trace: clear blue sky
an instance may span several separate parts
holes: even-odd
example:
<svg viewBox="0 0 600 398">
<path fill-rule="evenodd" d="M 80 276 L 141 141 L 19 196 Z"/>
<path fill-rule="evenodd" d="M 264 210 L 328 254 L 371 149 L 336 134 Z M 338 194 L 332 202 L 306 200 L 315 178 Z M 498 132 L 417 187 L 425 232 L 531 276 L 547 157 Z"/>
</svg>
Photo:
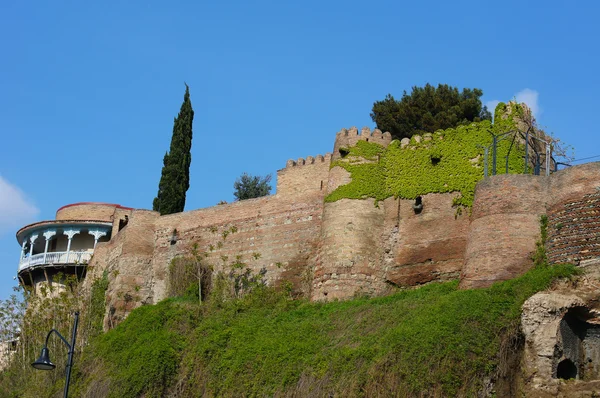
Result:
<svg viewBox="0 0 600 398">
<path fill-rule="evenodd" d="M 390 93 L 398 97 L 415 85 L 446 83 L 456 86 L 484 89 L 484 102 L 507 101 L 517 96 L 527 99 L 536 110 L 539 123 L 576 149 L 576 158 L 600 155 L 597 120 L 600 107 L 599 2 L 519 1 L 492 2 L 308 1 L 297 2 L 277 1 L 138 1 L 116 2 L 49 1 L 39 2 L 4 1 L 0 3 L 0 290 L 0 300 L 10 295 L 20 250 L 15 238 L 16 229 L 33 221 L 52 219 L 60 205 L 83 201 L 101 201 L 149 209 L 156 194 L 164 154 L 170 143 L 173 122 L 182 101 L 185 81 L 189 84 L 195 113 L 190 188 L 185 209 L 213 206 L 220 200 L 232 201 L 232 183 L 243 172 L 264 175 L 284 167 L 286 160 L 331 152 L 335 132 L 346 126 L 374 126 L 369 116 L 373 102 Z"/>
</svg>

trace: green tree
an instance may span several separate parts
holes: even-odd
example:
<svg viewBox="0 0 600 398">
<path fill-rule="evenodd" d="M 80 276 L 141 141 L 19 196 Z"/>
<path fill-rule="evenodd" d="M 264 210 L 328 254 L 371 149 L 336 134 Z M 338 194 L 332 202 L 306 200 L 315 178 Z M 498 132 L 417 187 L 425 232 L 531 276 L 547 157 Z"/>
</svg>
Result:
<svg viewBox="0 0 600 398">
<path fill-rule="evenodd" d="M 244 172 L 234 183 L 234 192 L 235 200 L 237 201 L 269 195 L 271 188 L 270 182 L 271 178 L 270 174 L 264 177 L 256 176 L 252 176 Z"/>
<path fill-rule="evenodd" d="M 450 128 L 476 121 L 485 120 L 491 120 L 491 114 L 481 102 L 480 98 L 483 94 L 482 89 L 463 89 L 462 93 L 455 87 L 440 84 L 437 88 L 429 84 L 424 87 L 413 86 L 410 96 L 404 91 L 402 98 L 398 101 L 389 93 L 384 100 L 375 102 L 372 109 L 371 117 L 381 131 L 389 131 L 396 140 L 411 136 L 417 133 L 432 132 L 442 129 Z"/>
<path fill-rule="evenodd" d="M 192 128 L 194 113 L 190 99 L 189 88 L 187 84 L 183 102 L 178 115 L 174 120 L 174 124 L 172 138 L 169 152 L 166 153 L 163 160 L 163 165 L 157 197 L 153 200 L 153 210 L 158 211 L 163 215 L 184 211 L 186 197 L 186 193 L 189 187 L 189 170 L 191 162 Z"/>
</svg>

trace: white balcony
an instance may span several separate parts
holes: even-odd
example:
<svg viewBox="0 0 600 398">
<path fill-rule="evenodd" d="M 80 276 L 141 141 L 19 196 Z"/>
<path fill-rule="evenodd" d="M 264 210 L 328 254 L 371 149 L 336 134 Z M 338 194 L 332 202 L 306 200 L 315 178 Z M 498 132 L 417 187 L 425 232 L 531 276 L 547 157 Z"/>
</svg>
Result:
<svg viewBox="0 0 600 398">
<path fill-rule="evenodd" d="M 29 257 L 29 256 L 22 258 L 19 263 L 19 272 L 31 267 L 43 265 L 78 265 L 87 264 L 90 260 L 93 253 L 88 251 L 71 251 L 69 252 L 52 252 L 36 254 Z"/>
</svg>

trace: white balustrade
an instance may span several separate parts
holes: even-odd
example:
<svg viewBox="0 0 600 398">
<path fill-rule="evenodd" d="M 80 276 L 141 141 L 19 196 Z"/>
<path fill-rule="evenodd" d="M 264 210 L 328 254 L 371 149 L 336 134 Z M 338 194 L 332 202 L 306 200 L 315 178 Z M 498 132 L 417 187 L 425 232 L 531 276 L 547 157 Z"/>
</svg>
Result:
<svg viewBox="0 0 600 398">
<path fill-rule="evenodd" d="M 44 255 L 44 253 L 37 254 L 22 258 L 19 264 L 19 272 L 27 268 L 39 265 L 66 264 L 87 264 L 90 260 L 92 256 L 93 252 L 79 252 L 71 251 L 69 252 L 49 252 Z"/>
</svg>

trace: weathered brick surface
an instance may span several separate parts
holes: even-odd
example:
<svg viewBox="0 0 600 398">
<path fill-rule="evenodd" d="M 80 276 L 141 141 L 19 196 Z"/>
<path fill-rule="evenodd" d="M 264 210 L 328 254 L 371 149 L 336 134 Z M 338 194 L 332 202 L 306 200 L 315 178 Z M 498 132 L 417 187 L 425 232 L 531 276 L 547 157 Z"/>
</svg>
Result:
<svg viewBox="0 0 600 398">
<path fill-rule="evenodd" d="M 143 304 L 154 303 L 155 290 L 152 265 L 154 249 L 154 238 L 153 231 L 155 222 L 160 215 L 156 212 L 145 210 L 135 210 L 130 218 L 128 225 L 112 238 L 110 242 L 98 244 L 88 268 L 88 274 L 86 281 L 88 290 L 95 279 L 102 277 L 103 272 L 107 272 L 110 284 L 106 293 L 107 309 L 105 320 L 105 328 L 114 327 L 133 309 Z"/>
<path fill-rule="evenodd" d="M 548 227 L 547 254 L 550 263 L 561 263 L 566 262 L 575 263 L 600 257 L 600 190 L 594 193 L 585 195 L 577 200 L 566 200 L 551 207 L 548 212 L 549 223 Z"/>
<path fill-rule="evenodd" d="M 549 183 L 550 202 L 548 208 L 549 227 L 548 231 L 547 250 L 550 263 L 569 262 L 584 262 L 600 258 L 600 206 L 599 202 L 600 186 L 600 162 L 594 162 L 565 169 L 553 175 Z"/>
<path fill-rule="evenodd" d="M 532 267 L 531 255 L 539 238 L 541 214 L 548 214 L 550 221 L 548 251 L 551 262 L 600 259 L 600 209 L 600 162 L 569 168 L 549 177 L 525 175 L 500 175 L 488 178 L 478 184 L 472 214 L 458 214 L 452 204 L 453 194 L 431 194 L 423 196 L 423 211 L 417 215 L 413 209 L 414 201 L 389 198 L 375 205 L 374 199 L 358 200 L 343 199 L 333 203 L 323 203 L 324 197 L 339 186 L 350 182 L 350 174 L 338 166 L 330 169 L 331 161 L 339 157 L 339 148 L 350 146 L 363 139 L 387 145 L 391 137 L 378 131 L 350 129 L 337 133 L 333 154 L 288 161 L 286 168 L 278 171 L 277 193 L 271 196 L 164 216 L 152 211 L 136 210 L 105 204 L 80 204 L 59 209 L 57 219 L 99 219 L 113 222 L 113 236 L 110 242 L 99 244 L 89 267 L 87 285 L 107 270 L 110 282 L 107 294 L 106 327 L 113 327 L 132 309 L 145 303 L 153 303 L 166 297 L 169 264 L 175 256 L 189 255 L 195 244 L 200 252 L 208 252 L 206 261 L 214 266 L 215 273 L 223 269 L 238 256 L 255 272 L 265 267 L 268 283 L 290 280 L 296 291 L 317 300 L 345 299 L 358 294 L 379 294 L 389 290 L 391 285 L 410 286 L 461 276 L 461 288 L 489 286 L 492 282 L 514 278 Z M 233 227 L 238 230 L 223 240 L 222 233 Z M 117 233 L 120 222 L 127 220 L 127 226 Z"/>
<path fill-rule="evenodd" d="M 115 212 L 119 210 L 122 212 L 127 211 L 125 212 L 133 210 L 116 204 L 96 203 L 91 202 L 89 203 L 78 203 L 65 206 L 59 209 L 56 214 L 56 220 L 89 220 L 113 222 Z"/>
<path fill-rule="evenodd" d="M 276 190 L 278 197 L 284 197 L 299 201 L 304 196 L 316 193 L 321 194 L 326 189 L 331 159 L 331 153 L 323 155 L 311 156 L 295 160 L 288 160 L 286 168 L 279 170 L 277 176 L 277 188 Z"/>
<path fill-rule="evenodd" d="M 596 192 L 600 185 L 600 162 L 594 162 L 567 168 L 556 173 L 551 176 L 548 190 L 550 207 L 555 204 L 566 202 L 571 199 L 576 200 L 580 198 L 584 195 Z"/>
<path fill-rule="evenodd" d="M 331 203 L 326 203 L 323 210 L 323 222 L 321 234 L 319 254 L 314 274 L 312 300 L 326 300 L 351 297 L 356 294 L 371 294 L 380 292 L 384 287 L 383 270 L 381 266 L 381 245 L 380 239 L 384 222 L 384 213 L 383 206 L 375 207 L 373 199 L 361 200 L 344 199 Z"/>
<path fill-rule="evenodd" d="M 299 275 L 311 268 L 320 231 L 322 207 L 322 196 L 307 197 L 301 202 L 287 200 L 276 196 L 255 199 L 162 217 L 157 221 L 154 232 L 155 246 L 153 265 L 157 287 L 156 299 L 161 299 L 165 295 L 167 279 L 166 270 L 172 258 L 178 255 L 189 254 L 193 245 L 197 243 L 199 251 L 209 253 L 207 261 L 215 267 L 215 271 L 223 270 L 223 262 L 220 256 L 227 256 L 229 263 L 239 256 L 256 273 L 263 267 L 267 269 L 266 279 L 271 283 L 277 281 L 287 270 L 288 276 L 293 266 Z M 232 227 L 237 228 L 237 232 L 229 235 L 224 241 L 221 234 Z M 171 239 L 174 229 L 177 229 L 177 244 L 171 245 Z M 217 248 L 220 241 L 224 242 L 222 248 Z M 254 260 L 254 253 L 261 256 Z M 212 244 L 214 251 L 209 251 Z"/>
<path fill-rule="evenodd" d="M 469 230 L 460 286 L 464 288 L 486 287 L 497 281 L 510 279 L 523 273 L 533 265 L 531 255 L 535 248 L 535 242 L 539 239 L 540 229 L 539 218 L 546 210 L 545 206 L 547 177 L 524 175 L 498 175 L 484 180 L 477 185 L 471 223 Z"/>
<path fill-rule="evenodd" d="M 469 217 L 465 214 L 459 215 L 451 204 L 456 194 L 430 194 L 422 197 L 423 209 L 418 215 L 413 208 L 414 200 L 399 200 L 395 216 L 392 212 L 388 217 L 396 217 L 398 228 L 398 236 L 393 248 L 394 258 L 393 263 L 388 265 L 386 279 L 396 285 L 403 286 L 412 286 L 438 280 L 444 280 L 458 277 L 463 264 L 466 241 L 469 224 Z"/>
<path fill-rule="evenodd" d="M 296 292 L 308 293 L 321 226 L 322 209 L 331 156 L 327 155 L 288 163 L 286 168 L 278 171 L 278 185 L 276 195 L 160 217 L 156 223 L 154 232 L 155 248 L 153 263 L 156 299 L 161 299 L 166 295 L 167 274 L 166 270 L 172 258 L 189 253 L 193 245 L 197 243 L 199 251 L 209 253 L 207 260 L 218 271 L 223 270 L 222 256 L 226 256 L 228 264 L 238 256 L 256 273 L 263 267 L 267 270 L 266 276 L 268 283 L 275 283 L 285 278 L 293 282 Z M 235 226 L 237 232 L 227 236 L 221 248 L 217 248 L 222 232 Z M 170 240 L 176 228 L 178 238 L 176 244 L 172 245 Z M 261 255 L 257 260 L 254 254 Z M 212 244 L 214 251 L 209 251 Z"/>
</svg>

